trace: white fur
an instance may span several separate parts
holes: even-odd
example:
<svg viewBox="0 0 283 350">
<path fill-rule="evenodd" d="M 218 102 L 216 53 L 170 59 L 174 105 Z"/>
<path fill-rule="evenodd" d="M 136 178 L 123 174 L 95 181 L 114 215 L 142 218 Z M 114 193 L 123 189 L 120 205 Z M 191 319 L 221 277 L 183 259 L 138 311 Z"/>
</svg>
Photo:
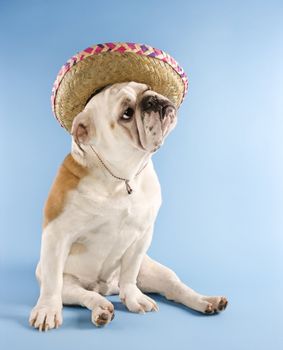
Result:
<svg viewBox="0 0 283 350">
<path fill-rule="evenodd" d="M 78 187 L 69 192 L 63 212 L 46 226 L 42 235 L 41 254 L 36 273 L 41 286 L 39 299 L 30 316 L 30 322 L 35 328 L 44 329 L 54 328 L 62 323 L 62 304 L 80 304 L 92 310 L 92 321 L 98 325 L 101 315 L 106 319 L 105 323 L 110 322 L 113 314 L 113 305 L 101 295 L 118 294 L 129 310 L 135 312 L 144 312 L 158 309 L 156 303 L 142 292 L 157 292 L 197 310 L 204 312 L 211 305 L 217 307 L 221 297 L 210 298 L 202 296 L 183 284 L 174 272 L 149 258 L 146 253 L 151 241 L 155 221 L 161 202 L 160 185 L 151 160 L 152 153 L 139 149 L 127 139 L 126 134 L 116 129 L 116 135 L 108 126 L 112 114 L 112 118 L 119 99 L 127 94 L 134 101 L 146 88 L 145 84 L 126 83 L 117 85 L 94 97 L 86 107 L 87 113 L 95 115 L 95 138 L 92 143 L 112 171 L 122 177 L 128 178 L 134 191 L 130 196 L 126 192 L 124 182 L 113 178 L 100 162 L 88 144 L 82 145 L 83 153 L 74 141 L 72 147 L 72 154 L 76 161 L 90 168 L 90 173 L 80 181 Z M 70 254 L 70 248 L 76 244 L 85 247 L 83 251 L 77 254 Z M 148 163 L 139 176 L 134 176 L 147 161 Z M 166 121 L 166 136 L 170 129 Z M 172 127 L 177 123 L 173 120 Z"/>
</svg>

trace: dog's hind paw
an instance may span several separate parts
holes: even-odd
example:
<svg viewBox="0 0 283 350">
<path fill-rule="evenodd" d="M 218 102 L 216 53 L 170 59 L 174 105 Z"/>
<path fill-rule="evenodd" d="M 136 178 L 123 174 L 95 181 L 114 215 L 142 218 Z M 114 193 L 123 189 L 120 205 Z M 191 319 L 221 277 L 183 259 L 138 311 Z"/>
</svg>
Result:
<svg viewBox="0 0 283 350">
<path fill-rule="evenodd" d="M 220 297 L 216 296 L 218 297 L 203 297 L 202 299 L 207 302 L 206 309 L 205 307 L 204 313 L 209 314 L 213 314 L 225 310 L 228 304 L 228 300 L 224 297 Z"/>
</svg>

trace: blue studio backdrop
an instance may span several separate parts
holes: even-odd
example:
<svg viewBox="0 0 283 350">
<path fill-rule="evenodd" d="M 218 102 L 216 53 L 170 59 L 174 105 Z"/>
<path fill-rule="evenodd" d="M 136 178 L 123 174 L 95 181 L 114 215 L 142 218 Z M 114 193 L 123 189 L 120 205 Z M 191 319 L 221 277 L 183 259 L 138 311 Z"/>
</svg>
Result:
<svg viewBox="0 0 283 350">
<path fill-rule="evenodd" d="M 1 125 L 0 148 L 0 218 L 1 222 L 0 267 L 1 271 L 0 294 L 0 349 L 46 348 L 77 349 L 82 346 L 122 349 L 170 349 L 174 348 L 248 350 L 283 349 L 282 327 L 283 295 L 282 262 L 283 250 L 283 143 L 283 2 L 254 0 L 144 1 L 84 0 L 78 1 L 0 0 L 0 117 Z M 163 191 L 163 204 L 158 217 L 150 255 L 175 270 L 185 283 L 206 295 L 227 295 L 230 304 L 225 312 L 215 316 L 204 316 L 154 295 L 161 311 L 144 315 L 129 314 L 117 297 L 112 297 L 116 311 L 115 320 L 106 328 L 95 328 L 90 321 L 90 311 L 79 307 L 64 307 L 64 323 L 60 329 L 42 335 L 28 326 L 28 315 L 39 294 L 34 272 L 40 249 L 42 208 L 58 167 L 70 149 L 70 136 L 61 128 L 52 115 L 50 101 L 52 84 L 62 64 L 75 53 L 93 44 L 111 41 L 123 41 L 145 43 L 167 51 L 183 66 L 189 77 L 189 92 L 179 111 L 179 124 L 153 159 Z"/>
</svg>

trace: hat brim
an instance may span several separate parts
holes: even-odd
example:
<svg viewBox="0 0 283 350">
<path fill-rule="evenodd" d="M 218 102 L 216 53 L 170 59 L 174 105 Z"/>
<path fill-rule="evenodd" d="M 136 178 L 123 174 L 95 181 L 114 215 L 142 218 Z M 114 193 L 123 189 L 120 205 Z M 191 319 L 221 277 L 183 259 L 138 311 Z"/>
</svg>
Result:
<svg viewBox="0 0 283 350">
<path fill-rule="evenodd" d="M 182 69 L 172 57 L 160 50 L 144 45 L 129 43 L 109 43 L 96 45 L 85 50 L 72 57 L 61 69 L 54 84 L 52 92 L 52 107 L 54 114 L 62 126 L 70 132 L 73 119 L 78 113 L 82 111 L 90 97 L 98 89 L 110 84 L 132 81 L 148 84 L 153 90 L 165 96 L 172 101 L 178 109 L 187 91 L 188 83 L 187 77 Z"/>
</svg>

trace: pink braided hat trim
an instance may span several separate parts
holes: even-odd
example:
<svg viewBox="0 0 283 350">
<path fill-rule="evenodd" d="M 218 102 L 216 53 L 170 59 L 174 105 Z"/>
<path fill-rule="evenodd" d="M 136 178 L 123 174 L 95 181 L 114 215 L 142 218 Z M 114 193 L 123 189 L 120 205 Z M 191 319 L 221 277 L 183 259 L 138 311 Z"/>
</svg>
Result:
<svg viewBox="0 0 283 350">
<path fill-rule="evenodd" d="M 151 57 L 156 58 L 165 62 L 171 66 L 180 76 L 184 84 L 184 91 L 183 95 L 182 102 L 187 92 L 188 88 L 188 79 L 184 71 L 174 59 L 170 55 L 163 51 L 144 44 L 130 43 L 110 43 L 98 44 L 87 48 L 73 56 L 62 66 L 59 72 L 53 85 L 51 98 L 52 110 L 54 115 L 58 119 L 55 113 L 55 100 L 57 91 L 60 84 L 65 74 L 70 70 L 72 66 L 81 61 L 85 58 L 92 55 L 97 54 L 104 52 L 109 52 L 114 51 L 122 53 L 126 52 L 130 52 Z"/>
</svg>

